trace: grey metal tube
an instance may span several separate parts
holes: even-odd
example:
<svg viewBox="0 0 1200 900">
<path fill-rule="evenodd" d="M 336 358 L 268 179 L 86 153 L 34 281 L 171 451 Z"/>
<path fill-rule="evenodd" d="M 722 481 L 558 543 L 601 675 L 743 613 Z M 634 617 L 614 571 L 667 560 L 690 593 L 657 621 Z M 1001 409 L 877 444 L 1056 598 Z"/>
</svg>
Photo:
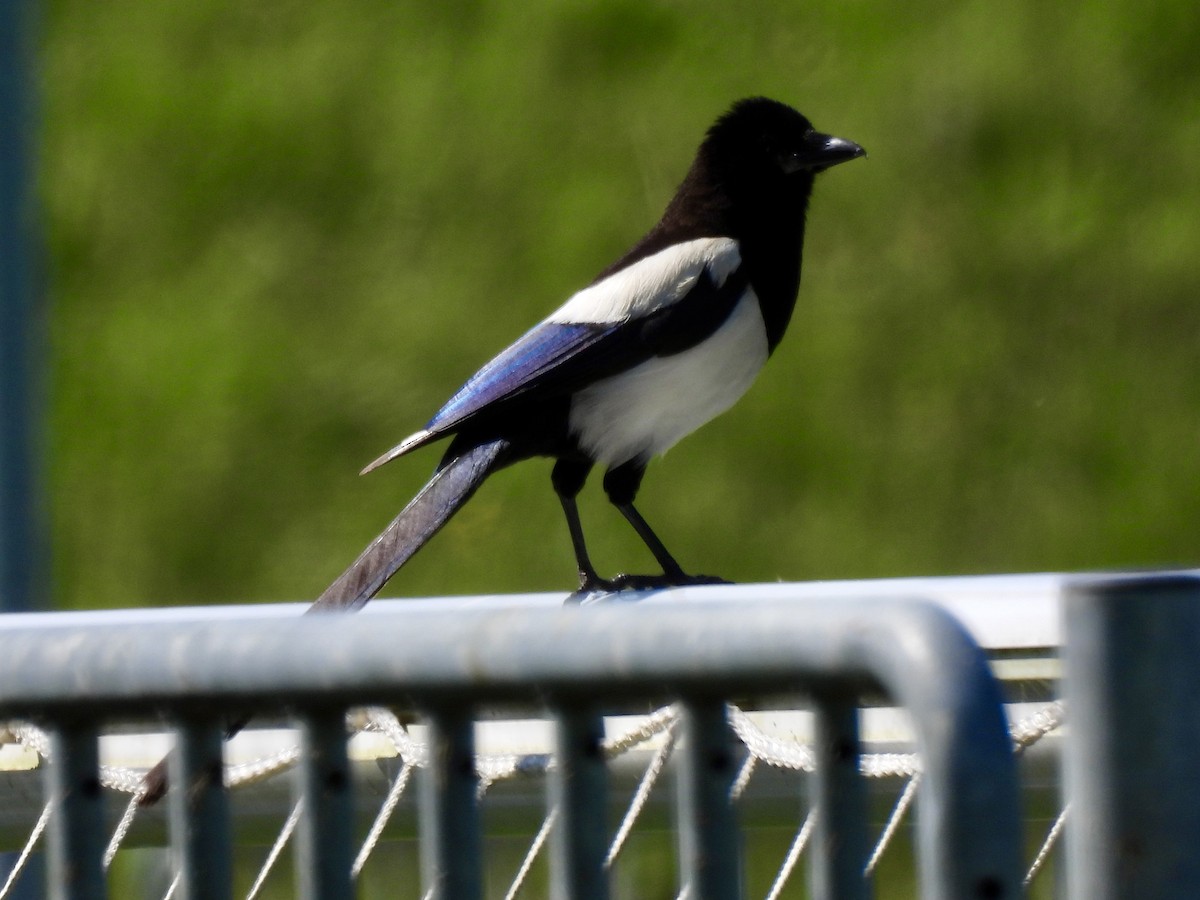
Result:
<svg viewBox="0 0 1200 900">
<path fill-rule="evenodd" d="M 232 896 L 232 837 L 229 804 L 223 781 L 223 730 L 214 719 L 181 721 L 176 731 L 176 741 L 170 761 L 172 782 L 183 787 L 169 793 L 171 834 L 182 900 L 223 900 Z"/>
<path fill-rule="evenodd" d="M 1200 781 L 1196 773 L 1195 753 L 1200 733 L 1200 579 L 1183 576 L 1149 577 L 1083 585 L 1068 594 L 1065 606 L 1065 688 L 1070 734 L 1064 754 L 1064 784 L 1070 811 L 1067 851 L 1067 887 L 1072 900 L 1113 900 L 1134 896 L 1148 900 L 1179 900 L 1196 897 L 1200 880 Z"/>
<path fill-rule="evenodd" d="M 815 732 L 813 746 L 816 762 L 815 770 L 811 777 L 816 818 L 810 866 L 813 897 L 817 900 L 866 900 L 871 894 L 869 881 L 864 875 L 868 849 L 866 829 L 867 819 L 866 789 L 859 768 L 858 710 L 851 696 L 817 698 Z"/>
<path fill-rule="evenodd" d="M 479 782 L 475 758 L 474 723 L 469 710 L 460 706 L 435 708 L 428 714 L 427 751 L 430 763 L 420 772 L 420 842 L 423 897 L 432 900 L 479 900 L 483 895 L 482 845 L 478 799 Z"/>
<path fill-rule="evenodd" d="M 554 763 L 549 773 L 548 804 L 558 813 L 551 835 L 551 861 L 552 897 L 556 900 L 605 900 L 609 896 L 608 873 L 604 865 L 609 841 L 607 822 L 607 766 L 603 748 L 604 719 L 593 710 L 585 707 L 560 710 L 556 714 L 556 734 Z"/>
<path fill-rule="evenodd" d="M 93 723 L 74 721 L 59 724 L 50 732 L 52 761 L 47 770 L 47 792 L 55 805 L 48 829 L 49 887 L 52 900 L 101 900 L 107 896 L 102 861 L 106 841 L 104 823 L 104 798 L 99 779 L 98 754 L 98 733 Z"/>
<path fill-rule="evenodd" d="M 743 896 L 740 862 L 739 834 L 731 792 L 737 769 L 724 700 L 713 699 L 687 699 L 682 705 L 680 717 L 682 739 L 681 758 L 678 772 L 680 871 L 681 888 L 694 900 L 715 900 Z"/>
<path fill-rule="evenodd" d="M 353 818 L 352 785 L 346 746 L 347 736 L 343 709 L 320 707 L 301 715 L 299 719 L 302 755 L 296 785 L 303 806 L 297 830 L 296 871 L 300 897 L 304 900 L 336 900 L 355 896 L 351 868 L 353 857 Z"/>
</svg>

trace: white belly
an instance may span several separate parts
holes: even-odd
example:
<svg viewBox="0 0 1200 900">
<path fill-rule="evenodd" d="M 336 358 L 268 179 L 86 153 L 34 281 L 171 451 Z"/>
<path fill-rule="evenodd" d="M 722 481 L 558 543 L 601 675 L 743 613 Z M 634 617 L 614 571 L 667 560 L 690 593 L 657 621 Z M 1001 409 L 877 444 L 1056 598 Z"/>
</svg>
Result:
<svg viewBox="0 0 1200 900">
<path fill-rule="evenodd" d="M 756 298 L 749 288 L 724 324 L 711 337 L 696 346 L 675 355 L 653 358 L 630 370 L 598 382 L 579 392 L 572 400 L 569 424 L 581 447 L 600 463 L 611 467 L 636 458 L 647 461 L 729 408 L 746 392 L 769 356 L 766 334 Z"/>
</svg>

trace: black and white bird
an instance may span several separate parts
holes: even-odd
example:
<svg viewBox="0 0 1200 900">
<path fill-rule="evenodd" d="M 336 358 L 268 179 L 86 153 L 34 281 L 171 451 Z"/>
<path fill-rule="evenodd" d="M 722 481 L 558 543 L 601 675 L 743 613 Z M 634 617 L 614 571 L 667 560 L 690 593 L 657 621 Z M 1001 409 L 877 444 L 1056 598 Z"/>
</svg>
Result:
<svg viewBox="0 0 1200 900">
<path fill-rule="evenodd" d="M 551 479 L 567 518 L 582 592 L 708 583 L 721 579 L 686 574 L 632 504 L 649 460 L 730 407 L 744 394 L 786 331 L 798 293 L 805 217 L 815 174 L 865 153 L 856 143 L 816 131 L 804 116 L 780 102 L 755 97 L 737 103 L 709 129 L 685 178 L 658 223 L 619 260 L 475 374 L 425 426 L 366 467 L 364 473 L 439 439 L 451 440 L 432 479 L 308 611 L 317 612 L 360 608 L 460 509 L 487 476 L 505 466 L 535 456 L 555 458 Z M 604 489 L 662 566 L 663 574 L 600 578 L 588 556 L 575 499 L 595 465 L 605 466 Z M 154 804 L 167 790 L 166 760 L 145 775 L 140 803 Z M 229 736 L 244 727 L 245 718 L 229 723 Z"/>
<path fill-rule="evenodd" d="M 481 369 L 420 429 L 366 467 L 364 473 L 437 440 L 451 440 L 432 479 L 375 541 L 320 597 L 313 610 L 361 607 L 466 502 L 489 473 L 532 456 L 555 458 L 551 479 L 567 519 L 582 592 L 717 582 L 721 579 L 686 574 L 633 505 L 648 462 L 735 403 L 745 393 L 785 333 L 798 294 L 806 211 L 816 173 L 865 154 L 858 144 L 816 131 L 807 118 L 788 106 L 763 97 L 739 101 L 709 129 L 684 180 L 658 223 L 619 260 Z M 605 467 L 603 485 L 608 497 L 638 533 L 663 569 L 662 575 L 600 578 L 588 555 L 575 498 L 596 465 Z"/>
</svg>

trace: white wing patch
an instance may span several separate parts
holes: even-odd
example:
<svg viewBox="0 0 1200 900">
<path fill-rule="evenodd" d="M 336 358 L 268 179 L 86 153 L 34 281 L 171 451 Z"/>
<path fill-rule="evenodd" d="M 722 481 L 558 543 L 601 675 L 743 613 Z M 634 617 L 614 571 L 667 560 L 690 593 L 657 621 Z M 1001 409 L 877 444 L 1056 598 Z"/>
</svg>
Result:
<svg viewBox="0 0 1200 900">
<path fill-rule="evenodd" d="M 561 307 L 549 316 L 547 321 L 562 323 L 596 323 L 617 322 L 645 315 L 657 309 L 674 303 L 686 295 L 706 267 L 715 285 L 719 287 L 741 262 L 738 244 L 731 238 L 702 238 L 675 245 L 643 259 L 576 293 Z"/>
<path fill-rule="evenodd" d="M 755 294 L 749 287 L 725 323 L 709 338 L 681 353 L 653 358 L 625 372 L 602 380 L 578 392 L 572 399 L 569 424 L 581 447 L 603 465 L 614 466 L 635 458 L 647 461 L 732 406 L 749 388 L 768 357 L 766 332 Z"/>
</svg>

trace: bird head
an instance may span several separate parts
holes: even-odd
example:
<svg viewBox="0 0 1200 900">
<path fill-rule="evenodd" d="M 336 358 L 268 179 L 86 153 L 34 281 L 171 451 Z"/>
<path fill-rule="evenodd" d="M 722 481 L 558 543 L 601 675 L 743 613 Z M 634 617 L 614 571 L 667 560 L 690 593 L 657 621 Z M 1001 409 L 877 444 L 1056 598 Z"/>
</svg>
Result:
<svg viewBox="0 0 1200 900">
<path fill-rule="evenodd" d="M 768 197 L 773 190 L 790 194 L 798 189 L 807 194 L 815 174 L 843 162 L 865 155 L 863 148 L 854 142 L 817 131 L 806 117 L 785 104 L 761 96 L 739 101 L 709 129 L 699 153 L 706 169 L 729 189 Z"/>
</svg>

